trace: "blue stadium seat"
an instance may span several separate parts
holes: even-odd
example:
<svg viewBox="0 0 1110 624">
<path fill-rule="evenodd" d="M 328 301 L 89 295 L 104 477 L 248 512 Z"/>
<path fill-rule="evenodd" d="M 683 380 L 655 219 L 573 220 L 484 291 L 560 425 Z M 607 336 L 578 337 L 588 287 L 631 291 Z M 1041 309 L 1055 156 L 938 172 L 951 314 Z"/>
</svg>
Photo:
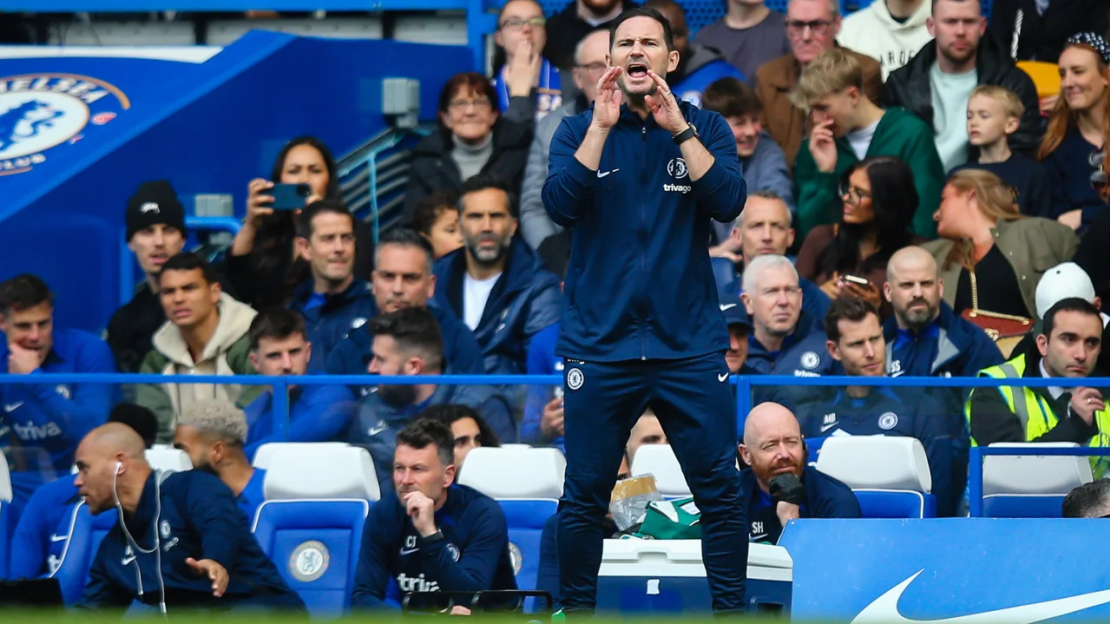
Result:
<svg viewBox="0 0 1110 624">
<path fill-rule="evenodd" d="M 15 527 L 14 517 L 9 509 L 10 504 L 13 498 L 13 492 L 9 470 L 6 458 L 2 450 L 0 450 L 0 579 L 7 578 L 9 566 L 9 557 L 10 543 Z"/>
<path fill-rule="evenodd" d="M 101 542 L 117 521 L 118 513 L 114 508 L 95 516 L 91 515 L 88 506 L 82 501 L 74 507 L 69 523 L 69 538 L 62 554 L 58 569 L 49 576 L 58 579 L 66 605 L 71 606 L 79 601 L 87 584 L 89 570 L 99 548 Z"/>
<path fill-rule="evenodd" d="M 847 484 L 856 495 L 864 518 L 919 518 L 936 517 L 935 497 L 931 494 L 932 481 L 924 448 L 918 439 L 905 437 L 866 436 L 833 436 L 824 440 L 817 463 L 817 469 Z"/>
<path fill-rule="evenodd" d="M 679 498 L 691 496 L 691 492 L 683 474 L 681 467 L 673 450 L 669 444 L 648 444 L 642 446 L 637 450 L 630 469 L 633 476 L 650 474 L 655 477 L 657 490 L 666 498 Z"/>
<path fill-rule="evenodd" d="M 984 458 L 983 475 L 983 517 L 1006 518 L 1058 518 L 1062 516 L 1062 504 L 1065 497 L 1071 490 L 1092 480 L 1091 466 L 1087 457 L 1081 456 L 989 456 Z M 1058 443 L 996 443 L 990 447 L 1020 448 L 1034 452 L 1039 448 L 1078 448 L 1078 444 L 1062 442 Z"/>
<path fill-rule="evenodd" d="M 302 598 L 313 616 L 319 618 L 337 618 L 347 611 L 361 546 L 361 539 L 370 504 L 380 498 L 380 490 L 372 460 L 365 449 L 347 446 L 343 447 L 304 444 L 286 446 L 273 451 L 264 485 L 265 502 L 260 506 L 252 529 L 262 549 L 273 561 L 287 582 Z"/>
<path fill-rule="evenodd" d="M 524 590 L 536 590 L 542 531 L 546 522 L 557 510 L 562 492 L 566 461 L 560 450 L 549 448 L 496 448 L 486 447 L 473 449 L 468 455 L 458 480 L 460 484 L 469 486 L 497 500 L 505 514 L 509 530 L 510 550 L 518 587 Z"/>
</svg>

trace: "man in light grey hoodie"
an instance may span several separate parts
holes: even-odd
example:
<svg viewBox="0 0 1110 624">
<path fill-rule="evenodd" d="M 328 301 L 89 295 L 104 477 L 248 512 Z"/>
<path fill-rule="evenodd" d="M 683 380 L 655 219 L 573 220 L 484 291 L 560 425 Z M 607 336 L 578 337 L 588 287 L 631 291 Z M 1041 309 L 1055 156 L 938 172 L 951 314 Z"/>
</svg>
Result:
<svg viewBox="0 0 1110 624">
<path fill-rule="evenodd" d="M 547 178 L 550 146 L 553 135 L 563 119 L 583 112 L 594 100 L 598 80 L 607 68 L 606 57 L 609 50 L 609 32 L 602 29 L 587 34 L 578 44 L 575 51 L 573 77 L 574 82 L 580 92 L 579 97 L 568 101 L 538 122 L 529 154 L 523 182 L 520 206 L 520 228 L 526 241 L 533 249 L 537 249 L 546 238 L 561 231 L 561 227 L 553 223 L 547 215 L 542 202 L 541 193 L 544 182 Z"/>
<path fill-rule="evenodd" d="M 925 44 L 933 39 L 926 24 L 931 14 L 932 0 L 876 0 L 867 7 L 845 17 L 837 41 L 842 45 L 873 58 L 880 63 L 883 81 L 892 72 L 907 64 Z"/>
<path fill-rule="evenodd" d="M 257 312 L 222 292 L 213 270 L 204 258 L 194 253 L 181 253 L 169 259 L 162 267 L 159 295 L 168 320 L 153 336 L 153 348 L 144 359 L 139 372 L 146 374 L 189 375 L 232 375 L 255 374 L 250 359 L 249 327 Z M 229 384 L 166 384 L 142 384 L 137 391 L 137 403 L 153 411 L 158 420 L 157 443 L 172 443 L 177 420 L 183 409 L 200 400 L 219 399 L 247 404 L 259 395 L 260 388 Z"/>
</svg>

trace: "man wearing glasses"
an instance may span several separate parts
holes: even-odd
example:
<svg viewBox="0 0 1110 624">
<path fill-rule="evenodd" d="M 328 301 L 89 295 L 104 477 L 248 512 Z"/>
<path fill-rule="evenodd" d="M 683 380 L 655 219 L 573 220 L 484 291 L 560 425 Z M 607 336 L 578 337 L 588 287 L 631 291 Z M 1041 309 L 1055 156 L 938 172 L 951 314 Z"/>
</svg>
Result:
<svg viewBox="0 0 1110 624">
<path fill-rule="evenodd" d="M 785 153 L 787 164 L 792 167 L 800 146 L 807 133 L 806 112 L 792 105 L 789 96 L 796 86 L 803 68 L 822 53 L 837 47 L 836 38 L 840 31 L 841 21 L 837 0 L 791 0 L 788 4 L 786 26 L 792 52 L 769 62 L 760 67 L 756 74 L 755 88 L 764 110 L 763 126 Z M 858 60 L 863 71 L 864 83 L 863 93 L 873 102 L 878 102 L 882 92 L 881 70 L 878 63 L 867 56 L 848 50 Z"/>
<path fill-rule="evenodd" d="M 498 95 L 500 109 L 504 111 L 507 118 L 530 125 L 544 117 L 562 104 L 562 97 L 559 71 L 541 54 L 547 38 L 546 21 L 541 6 L 532 0 L 511 0 L 502 7 L 495 38 L 500 58 L 494 63 L 495 73 L 493 83 Z"/>
</svg>

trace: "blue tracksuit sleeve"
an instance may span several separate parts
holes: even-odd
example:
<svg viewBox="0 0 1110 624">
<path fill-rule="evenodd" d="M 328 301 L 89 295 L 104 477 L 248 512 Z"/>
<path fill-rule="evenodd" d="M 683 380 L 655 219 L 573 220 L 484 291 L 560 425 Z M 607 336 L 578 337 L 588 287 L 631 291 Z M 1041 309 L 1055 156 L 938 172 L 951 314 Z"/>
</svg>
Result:
<svg viewBox="0 0 1110 624">
<path fill-rule="evenodd" d="M 47 497 L 33 494 L 20 516 L 10 546 L 10 562 L 8 578 L 12 579 L 25 578 L 37 578 L 46 572 L 45 564 L 51 532 L 58 527 L 47 526 L 47 515 L 44 508 L 48 502 Z M 42 493 L 41 489 L 36 493 Z"/>
<path fill-rule="evenodd" d="M 101 556 L 106 546 L 102 543 L 89 571 L 88 580 L 80 602 L 76 605 L 78 609 L 94 610 L 114 608 L 124 608 L 131 604 L 133 597 L 121 588 L 111 582 L 105 569 L 106 556 Z"/>
<path fill-rule="evenodd" d="M 558 280 L 553 274 L 540 273 L 536 279 L 542 282 L 533 288 L 534 295 L 531 301 L 523 330 L 525 341 L 523 345 L 523 350 L 526 354 L 530 349 L 533 338 L 541 331 L 559 321 L 561 309 L 561 295 Z"/>
<path fill-rule="evenodd" d="M 386 608 L 385 597 L 389 585 L 390 575 L 389 565 L 386 556 L 391 543 L 395 549 L 396 527 L 392 526 L 396 521 L 383 512 L 391 506 L 387 501 L 373 506 L 365 524 L 351 599 L 351 610 Z"/>
<path fill-rule="evenodd" d="M 239 550 L 239 522 L 246 522 L 246 517 L 238 506 L 230 489 L 215 477 L 205 473 L 197 473 L 189 482 L 185 497 L 185 503 L 188 510 L 188 517 L 201 537 L 202 558 L 214 560 L 226 569 L 231 569 Z"/>
<path fill-rule="evenodd" d="M 578 117 L 568 117 L 562 121 L 551 140 L 548 175 L 542 191 L 543 204 L 548 215 L 554 223 L 566 227 L 573 226 L 579 216 L 582 207 L 593 194 L 592 185 L 597 182 L 596 172 L 587 168 L 576 159 L 574 155 L 581 143 L 582 138 L 574 128 L 575 122 L 582 123 Z"/>
<path fill-rule="evenodd" d="M 951 500 L 951 460 L 952 444 L 951 439 L 947 432 L 948 421 L 940 404 L 927 395 L 919 395 L 917 402 L 917 414 L 915 420 L 915 437 L 921 441 L 925 449 L 932 477 L 933 492 L 939 504 L 943 501 Z"/>
<path fill-rule="evenodd" d="M 521 425 L 520 438 L 522 442 L 530 444 L 545 444 L 541 428 L 544 407 L 551 398 L 552 393 L 550 387 L 534 384 L 527 386 L 524 414 Z M 551 331 L 544 331 L 535 336 L 529 348 L 526 363 L 526 374 L 531 375 L 546 375 L 554 372 L 551 366 L 554 348 L 554 343 L 548 339 Z"/>
<path fill-rule="evenodd" d="M 351 419 L 357 408 L 357 403 L 348 388 L 344 386 L 326 386 L 317 388 L 310 397 L 310 401 L 299 414 L 295 412 L 288 427 L 287 438 L 276 433 L 259 440 L 243 449 L 249 458 L 253 458 L 259 447 L 264 444 L 272 442 L 321 442 L 335 440 L 347 430 Z"/>
<path fill-rule="evenodd" d="M 447 540 L 441 539 L 430 544 L 422 543 L 420 552 L 425 570 L 431 571 L 430 576 L 439 579 L 440 590 L 455 592 L 474 592 L 488 590 L 492 587 L 496 571 L 507 546 L 507 524 L 503 513 L 498 505 L 490 499 L 480 499 L 473 502 L 472 506 L 480 505 L 480 509 L 472 511 L 474 532 L 460 559 L 456 561 L 447 547 Z"/>
<path fill-rule="evenodd" d="M 857 498 L 847 486 L 841 486 L 822 498 L 819 506 L 811 510 L 811 518 L 829 518 L 852 519 L 862 517 L 862 512 Z"/>
<path fill-rule="evenodd" d="M 722 117 L 716 113 L 706 113 L 706 128 L 698 128 L 702 143 L 714 158 L 714 163 L 702 177 L 691 183 L 697 196 L 699 208 L 704 208 L 712 218 L 723 223 L 731 222 L 737 218 L 742 210 L 746 199 L 746 184 L 743 178 L 737 153 L 735 140 L 729 127 Z"/>
<path fill-rule="evenodd" d="M 504 397 L 499 394 L 495 394 L 482 404 L 478 411 L 498 437 L 502 443 L 514 443 L 517 439 L 517 434 L 510 408 Z"/>
<path fill-rule="evenodd" d="M 52 421 L 61 429 L 66 444 L 76 446 L 85 435 L 93 429 L 105 423 L 111 406 L 113 389 L 112 384 L 74 384 L 69 399 L 56 391 L 56 386 L 52 384 L 13 384 L 6 390 L 8 402 L 17 393 L 28 398 L 39 406 L 40 410 L 25 410 L 20 412 L 21 416 L 25 413 L 36 427 L 45 427 Z M 81 373 L 117 373 L 114 358 L 107 344 L 99 340 L 90 340 L 82 345 L 76 356 L 74 370 Z M 42 374 L 40 369 L 30 375 Z"/>
</svg>

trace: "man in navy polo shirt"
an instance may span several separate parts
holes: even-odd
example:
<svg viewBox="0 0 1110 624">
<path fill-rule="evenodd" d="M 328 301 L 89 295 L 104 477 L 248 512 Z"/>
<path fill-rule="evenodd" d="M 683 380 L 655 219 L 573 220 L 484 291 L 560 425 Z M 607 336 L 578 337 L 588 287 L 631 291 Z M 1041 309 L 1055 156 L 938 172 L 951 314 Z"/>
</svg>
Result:
<svg viewBox="0 0 1110 624">
<path fill-rule="evenodd" d="M 745 421 L 743 442 L 738 446 L 742 458 L 751 467 L 742 473 L 742 496 L 749 520 L 749 540 L 755 542 L 777 543 L 783 528 L 790 520 L 801 518 L 860 518 L 861 511 L 858 501 L 848 486 L 808 465 L 808 457 L 798 421 L 790 410 L 775 403 L 761 403 L 750 412 Z"/>
<path fill-rule="evenodd" d="M 400 592 L 475 592 L 489 590 L 511 590 L 517 588 L 509 552 L 508 529 L 504 513 L 495 501 L 468 487 L 455 484 L 454 439 L 448 426 L 437 420 L 422 418 L 413 422 L 398 434 L 392 476 L 396 496 L 386 496 L 372 507 L 366 523 L 351 602 L 353 610 L 386 608 L 387 601 L 396 602 L 401 596 L 390 595 L 392 578 Z"/>
</svg>

